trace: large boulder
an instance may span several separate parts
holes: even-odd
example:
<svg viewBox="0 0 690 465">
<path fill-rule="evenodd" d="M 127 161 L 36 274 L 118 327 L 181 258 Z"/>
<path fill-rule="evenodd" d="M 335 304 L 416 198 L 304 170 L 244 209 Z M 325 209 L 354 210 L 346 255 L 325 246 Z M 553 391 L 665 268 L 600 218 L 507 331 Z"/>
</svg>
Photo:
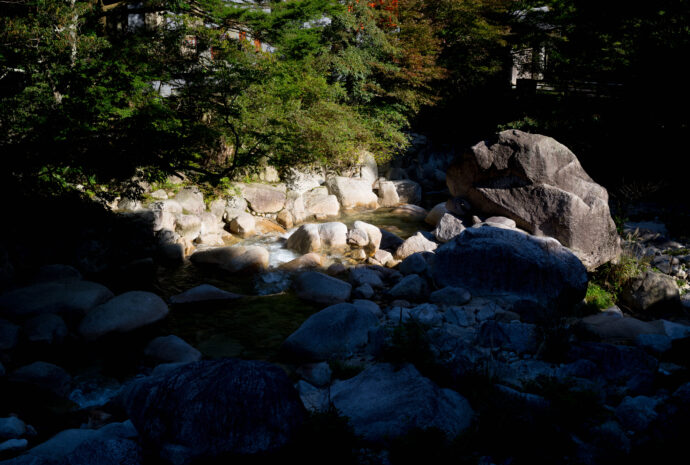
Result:
<svg viewBox="0 0 690 465">
<path fill-rule="evenodd" d="M 130 386 L 123 395 L 127 412 L 138 432 L 145 447 L 158 451 L 165 461 L 176 464 L 201 463 L 200 460 L 236 456 L 247 456 L 275 451 L 288 443 L 304 420 L 304 409 L 291 382 L 283 370 L 266 362 L 231 359 L 201 361 L 187 364 L 145 379 Z"/>
<path fill-rule="evenodd" d="M 619 237 L 610 214 L 606 189 L 594 182 L 581 166 L 576 156 L 566 147 L 550 137 L 513 130 L 500 132 L 495 140 L 480 142 L 453 163 L 447 171 L 447 185 L 452 195 L 466 197 L 475 209 L 489 215 L 501 215 L 515 220 L 519 228 L 534 234 L 554 237 L 576 254 L 589 270 L 618 257 L 620 253 Z"/>
<path fill-rule="evenodd" d="M 142 291 L 131 291 L 120 295 L 88 312 L 79 326 L 79 333 L 88 340 L 93 340 L 110 333 L 116 333 L 127 332 L 142 327 L 160 320 L 168 314 L 168 306 L 160 297 L 153 293 Z"/>
<path fill-rule="evenodd" d="M 295 279 L 294 284 L 295 291 L 297 296 L 303 299 L 324 304 L 332 304 L 347 301 L 350 297 L 352 287 L 349 283 L 316 271 L 308 271 L 302 273 Z"/>
<path fill-rule="evenodd" d="M 459 236 L 437 249 L 432 269 L 432 276 L 438 286 L 452 286 L 465 288 L 473 295 L 489 295 L 504 296 L 508 294 L 519 300 L 532 301 L 544 309 L 569 308 L 582 300 L 585 296 L 588 280 L 586 270 L 578 258 L 554 239 L 533 236 L 517 231 L 485 226 L 464 230 Z"/>
<path fill-rule="evenodd" d="M 0 315 L 5 315 L 24 318 L 33 316 L 43 313 L 56 313 L 82 316 L 89 310 L 96 306 L 105 302 L 113 297 L 113 293 L 105 287 L 94 282 L 74 280 L 61 280 L 41 283 L 8 292 L 0 296 Z"/>
<path fill-rule="evenodd" d="M 327 179 L 326 184 L 328 190 L 331 194 L 336 196 L 343 208 L 353 208 L 358 207 L 373 208 L 377 208 L 378 204 L 378 198 L 372 189 L 372 185 L 369 181 L 360 179 L 337 176 Z"/>
<path fill-rule="evenodd" d="M 253 211 L 260 213 L 276 213 L 284 208 L 286 200 L 286 193 L 285 188 L 278 187 L 262 184 L 246 184 L 242 186 L 243 196 Z"/>
<path fill-rule="evenodd" d="M 311 316 L 292 334 L 287 338 L 283 345 L 284 350 L 291 354 L 300 358 L 317 361 L 351 356 L 356 350 L 364 347 L 369 341 L 369 332 L 379 326 L 379 321 L 369 308 L 362 306 L 346 303 L 340 303 L 329 307 Z"/>
<path fill-rule="evenodd" d="M 263 270 L 267 268 L 269 263 L 269 253 L 265 248 L 258 246 L 231 246 L 227 247 L 223 247 L 200 250 L 191 255 L 190 259 L 194 264 L 203 265 L 215 266 L 221 269 L 232 273 L 243 272 L 254 272 Z"/>
<path fill-rule="evenodd" d="M 391 364 L 378 364 L 368 369 L 351 379 L 336 383 L 331 387 L 330 394 L 331 401 L 341 414 L 348 417 L 355 433 L 370 441 L 378 441 L 388 438 L 399 437 L 416 428 L 437 428 L 453 438 L 470 426 L 474 413 L 467 400 L 455 391 L 440 388 L 430 380 L 424 377 L 411 365 L 405 365 L 397 371 Z"/>
</svg>

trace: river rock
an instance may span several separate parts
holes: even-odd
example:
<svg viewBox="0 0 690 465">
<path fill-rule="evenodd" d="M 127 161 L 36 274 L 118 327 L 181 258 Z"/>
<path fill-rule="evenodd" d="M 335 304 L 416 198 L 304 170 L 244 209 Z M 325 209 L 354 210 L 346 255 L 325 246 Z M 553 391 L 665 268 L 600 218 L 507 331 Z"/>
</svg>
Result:
<svg viewBox="0 0 690 465">
<path fill-rule="evenodd" d="M 305 416 L 303 407 L 289 379 L 283 370 L 267 362 L 231 359 L 201 361 L 183 365 L 132 385 L 124 394 L 126 410 L 145 444 L 157 451 L 168 463 L 187 464 L 229 455 L 246 456 L 276 451 L 288 443 L 302 424 Z"/>
<path fill-rule="evenodd" d="M 85 465 L 91 463 L 121 465 L 139 465 L 140 462 L 128 462 L 127 460 L 111 462 L 100 456 L 104 461 L 85 462 L 81 460 L 80 455 L 72 455 L 80 446 L 91 443 L 96 448 L 100 448 L 102 454 L 109 450 L 112 455 L 112 459 L 127 457 L 120 454 L 115 450 L 103 444 L 103 441 L 118 439 L 130 440 L 139 436 L 129 420 L 122 423 L 110 423 L 98 429 L 89 429 L 85 428 L 64 430 L 42 443 L 36 446 L 14 460 L 25 459 L 15 463 L 19 465 Z"/>
<path fill-rule="evenodd" d="M 256 222 L 253 216 L 248 213 L 244 212 L 241 213 L 230 221 L 230 228 L 231 232 L 239 235 L 244 238 L 254 235 L 256 226 Z"/>
<path fill-rule="evenodd" d="M 294 193 L 302 194 L 321 185 L 326 181 L 322 171 L 318 169 L 314 170 L 298 169 L 291 167 L 287 169 L 285 176 L 285 180 L 288 190 L 296 192 Z"/>
<path fill-rule="evenodd" d="M 575 253 L 590 270 L 619 256 L 620 252 L 619 239 L 608 205 L 608 193 L 603 187 L 595 183 L 583 169 L 575 155 L 566 147 L 549 137 L 515 130 L 502 131 L 494 140 L 480 142 L 453 163 L 447 173 L 447 184 L 452 195 L 466 197 L 474 207 L 485 214 L 505 216 L 516 221 L 518 227 L 533 234 L 554 237 Z"/>
<path fill-rule="evenodd" d="M 381 207 L 395 207 L 401 203 L 395 184 L 391 181 L 379 180 L 378 185 L 378 202 Z"/>
<path fill-rule="evenodd" d="M 352 287 L 349 283 L 316 271 L 308 271 L 300 274 L 295 280 L 294 285 L 295 291 L 297 296 L 303 299 L 324 304 L 331 304 L 343 302 L 349 299 Z"/>
<path fill-rule="evenodd" d="M 640 432 L 646 430 L 652 421 L 656 419 L 658 415 L 655 410 L 659 402 L 658 400 L 645 396 L 641 396 L 631 397 L 629 396 L 624 398 L 615 411 L 615 416 L 626 429 L 631 431 Z"/>
<path fill-rule="evenodd" d="M 286 229 L 290 229 L 293 227 L 294 223 L 293 215 L 289 210 L 283 209 L 277 214 L 276 220 L 282 227 Z"/>
<path fill-rule="evenodd" d="M 428 297 L 429 292 L 426 280 L 417 274 L 410 274 L 402 279 L 388 291 L 389 296 L 394 299 L 400 299 L 412 301 L 421 301 Z"/>
<path fill-rule="evenodd" d="M 396 259 L 402 260 L 413 254 L 418 252 L 433 251 L 437 249 L 437 244 L 429 240 L 420 232 L 408 238 L 396 249 L 395 256 Z"/>
<path fill-rule="evenodd" d="M 313 363 L 302 365 L 296 370 L 296 373 L 312 385 L 319 387 L 324 387 L 330 383 L 332 374 L 332 370 L 327 362 L 321 362 L 317 363 Z"/>
<path fill-rule="evenodd" d="M 448 212 L 446 206 L 446 202 L 443 202 L 436 205 L 431 209 L 427 215 L 424 220 L 429 225 L 436 227 L 441 218 Z"/>
<path fill-rule="evenodd" d="M 637 336 L 643 334 L 662 334 L 661 330 L 651 323 L 641 321 L 631 317 L 625 317 L 613 312 L 601 312 L 601 313 L 585 317 L 578 323 L 578 328 L 588 334 L 602 340 L 607 340 L 612 342 L 619 341 L 625 341 L 630 344 L 635 341 Z"/>
<path fill-rule="evenodd" d="M 0 440 L 13 439 L 22 437 L 26 432 L 26 426 L 24 422 L 20 419 L 14 416 L 9 416 L 11 417 L 0 418 Z"/>
<path fill-rule="evenodd" d="M 471 294 L 466 289 L 450 286 L 448 286 L 431 293 L 430 298 L 431 302 L 439 304 L 455 306 L 460 306 L 468 303 L 471 299 Z"/>
<path fill-rule="evenodd" d="M 385 286 L 379 274 L 375 271 L 365 266 L 357 266 L 350 269 L 350 280 L 354 285 L 359 286 L 367 284 L 373 288 L 380 288 Z"/>
<path fill-rule="evenodd" d="M 11 374 L 10 380 L 17 383 L 23 383 L 35 386 L 53 393 L 58 396 L 63 397 L 69 394 L 71 386 L 71 377 L 65 370 L 58 366 L 51 363 L 38 361 L 19 368 Z"/>
<path fill-rule="evenodd" d="M 586 270 L 578 258 L 554 239 L 531 236 L 521 232 L 486 226 L 479 228 L 470 228 L 437 250 L 432 272 L 432 276 L 438 286 L 453 286 L 465 288 L 473 295 L 509 295 L 532 302 L 545 309 L 558 308 L 567 309 L 584 299 L 588 280 Z"/>
<path fill-rule="evenodd" d="M 390 252 L 384 250 L 378 249 L 372 258 L 382 266 L 389 266 L 392 262 L 398 263 Z"/>
<path fill-rule="evenodd" d="M 431 255 L 431 253 L 425 252 L 417 252 L 412 254 L 407 257 L 399 264 L 398 269 L 403 275 L 417 274 L 422 275 L 426 273 L 428 269 L 428 265 L 426 255 Z"/>
<path fill-rule="evenodd" d="M 153 293 L 142 291 L 131 291 L 117 296 L 108 302 L 92 309 L 87 314 L 79 326 L 79 333 L 88 340 L 94 340 L 110 333 L 116 333 L 127 332 L 158 321 L 168 315 L 168 306 L 160 297 Z"/>
<path fill-rule="evenodd" d="M 182 189 L 175 195 L 174 200 L 181 205 L 183 211 L 189 214 L 198 216 L 206 210 L 203 195 L 197 187 L 186 187 Z"/>
<path fill-rule="evenodd" d="M 10 350 L 16 346 L 18 339 L 19 330 L 19 326 L 15 325 L 9 321 L 2 319 L 0 319 L 0 351 L 6 350 Z"/>
<path fill-rule="evenodd" d="M 105 287 L 99 284 L 87 281 L 63 280 L 36 284 L 8 292 L 0 296 L 0 315 L 24 318 L 44 313 L 58 313 L 66 315 L 76 315 L 81 316 L 94 307 L 112 298 L 114 294 Z"/>
<path fill-rule="evenodd" d="M 323 262 L 323 258 L 319 253 L 311 252 L 296 258 L 288 262 L 282 264 L 278 267 L 282 270 L 289 271 L 296 271 L 304 269 L 314 268 L 318 268 L 322 266 Z"/>
<path fill-rule="evenodd" d="M 369 242 L 368 236 L 365 231 L 360 230 L 356 229 L 352 229 L 348 231 L 347 238 L 347 242 L 350 246 L 361 248 L 366 246 Z"/>
<path fill-rule="evenodd" d="M 369 341 L 369 332 L 379 326 L 379 321 L 369 309 L 357 305 L 346 303 L 340 303 L 329 307 L 311 316 L 292 334 L 287 338 L 283 345 L 283 349 L 289 353 L 300 358 L 317 361 L 338 358 L 345 358 L 353 354 L 356 350 L 364 347 Z"/>
<path fill-rule="evenodd" d="M 170 298 L 170 302 L 173 304 L 184 304 L 202 302 L 234 300 L 243 297 L 242 295 L 229 292 L 208 284 L 202 284 L 179 294 L 175 295 Z"/>
<path fill-rule="evenodd" d="M 338 217 L 340 210 L 340 206 L 338 199 L 335 195 L 329 195 L 327 189 L 320 188 L 303 194 L 305 215 L 308 216 L 314 216 L 318 221 L 329 217 Z"/>
<path fill-rule="evenodd" d="M 327 223 L 322 223 L 318 225 L 321 246 L 331 249 L 341 249 L 347 247 L 347 234 L 348 230 L 345 224 L 338 222 L 329 222 Z"/>
<path fill-rule="evenodd" d="M 145 462 L 140 445 L 135 441 L 129 439 L 119 438 L 101 438 L 97 437 L 92 439 L 87 439 L 66 456 L 64 460 L 64 464 L 75 465 L 90 465 L 94 464 L 103 465 L 140 465 Z"/>
<path fill-rule="evenodd" d="M 391 250 L 389 251 L 394 251 L 403 244 L 404 240 L 395 234 L 384 229 L 380 229 L 382 236 L 380 247 L 382 249 Z"/>
<path fill-rule="evenodd" d="M 183 214 L 183 207 L 176 201 L 171 199 L 162 201 L 155 202 L 149 205 L 149 208 L 153 216 L 153 223 L 152 228 L 154 232 L 164 230 L 176 231 L 177 216 Z"/>
<path fill-rule="evenodd" d="M 284 208 L 286 200 L 286 192 L 284 188 L 276 187 L 264 184 L 244 184 L 242 187 L 243 196 L 252 210 L 258 213 L 276 213 Z"/>
<path fill-rule="evenodd" d="M 422 188 L 417 182 L 409 180 L 395 180 L 397 181 L 392 181 L 395 186 L 399 198 L 399 202 L 407 204 L 416 204 L 421 202 L 422 194 Z"/>
<path fill-rule="evenodd" d="M 160 363 L 185 363 L 197 361 L 201 359 L 201 353 L 196 349 L 179 337 L 174 335 L 156 337 L 145 347 L 144 354 L 148 357 L 155 360 Z"/>
<path fill-rule="evenodd" d="M 58 344 L 62 343 L 68 333 L 67 326 L 61 317 L 55 314 L 46 313 L 34 317 L 26 321 L 23 328 L 24 335 L 29 342 L 40 344 Z"/>
<path fill-rule="evenodd" d="M 425 219 L 428 213 L 425 209 L 419 206 L 410 204 L 404 204 L 395 208 L 392 212 L 394 214 L 409 218 L 409 219 L 414 220 L 420 221 Z"/>
<path fill-rule="evenodd" d="M 258 246 L 230 246 L 201 250 L 197 251 L 190 256 L 190 259 L 194 264 L 215 266 L 221 269 L 232 273 L 243 272 L 256 272 L 268 268 L 269 260 L 269 253 L 265 248 Z"/>
<path fill-rule="evenodd" d="M 319 230 L 319 226 L 316 224 L 306 224 L 301 226 L 295 231 L 291 235 L 288 239 L 287 244 L 287 248 L 297 251 L 304 254 L 311 252 L 319 251 L 321 248 L 321 240 Z"/>
<path fill-rule="evenodd" d="M 353 225 L 354 229 L 365 232 L 367 236 L 368 242 L 365 247 L 370 254 L 374 254 L 379 248 L 382 240 L 382 233 L 380 229 L 376 226 L 362 221 L 356 220 Z"/>
<path fill-rule="evenodd" d="M 353 378 L 336 383 L 331 387 L 331 401 L 341 414 L 348 417 L 355 433 L 368 441 L 375 441 L 402 436 L 414 428 L 437 428 L 451 438 L 456 436 L 470 426 L 474 414 L 467 400 L 459 394 L 449 389 L 442 389 L 423 376 L 411 365 L 407 364 L 397 370 L 391 364 L 379 364 L 367 369 Z"/>
<path fill-rule="evenodd" d="M 660 307 L 676 308 L 680 306 L 680 297 L 679 290 L 674 278 L 664 274 L 648 270 L 640 276 L 632 279 L 625 285 L 621 297 L 623 302 L 633 310 L 643 312 L 653 310 Z"/>
<path fill-rule="evenodd" d="M 194 240 L 200 235 L 202 222 L 199 216 L 184 214 L 180 214 L 176 216 L 176 222 L 175 231 L 182 237 L 190 241 Z"/>
<path fill-rule="evenodd" d="M 226 204 L 223 215 L 223 220 L 228 223 L 234 218 L 242 213 L 246 212 L 248 206 L 247 202 L 243 197 L 239 196 L 231 196 L 226 199 Z"/>
<path fill-rule="evenodd" d="M 329 193 L 336 196 L 343 208 L 354 208 L 358 207 L 371 208 L 378 208 L 378 198 L 372 190 L 372 185 L 366 180 L 337 176 L 327 179 L 326 183 Z"/>
<path fill-rule="evenodd" d="M 436 227 L 432 233 L 437 240 L 442 243 L 445 243 L 462 233 L 465 229 L 463 222 L 451 213 L 445 213 L 440 219 Z"/>
<path fill-rule="evenodd" d="M 509 218 L 502 216 L 492 216 L 484 220 L 484 223 L 491 226 L 508 228 L 509 229 L 514 229 L 517 227 L 515 221 Z"/>
</svg>

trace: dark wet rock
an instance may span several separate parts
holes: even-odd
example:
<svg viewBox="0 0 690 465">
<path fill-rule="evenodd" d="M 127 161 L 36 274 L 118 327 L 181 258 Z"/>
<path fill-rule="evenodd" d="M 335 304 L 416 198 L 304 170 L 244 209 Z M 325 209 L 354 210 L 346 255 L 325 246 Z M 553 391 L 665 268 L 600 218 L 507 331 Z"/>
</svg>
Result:
<svg viewBox="0 0 690 465">
<path fill-rule="evenodd" d="M 329 307 L 311 316 L 292 334 L 287 338 L 283 345 L 285 351 L 300 358 L 317 361 L 350 356 L 357 350 L 365 347 L 369 341 L 369 332 L 379 326 L 378 319 L 369 308 L 360 305 L 341 303 Z"/>
<path fill-rule="evenodd" d="M 265 362 L 234 359 L 223 359 L 214 361 L 200 361 L 177 367 L 160 375 L 147 378 L 129 387 L 124 394 L 126 409 L 142 440 L 143 446 L 159 453 L 167 463 L 186 464 L 198 460 L 237 456 L 247 456 L 275 451 L 288 443 L 304 420 L 304 408 L 288 377 L 280 368 Z"/>
</svg>

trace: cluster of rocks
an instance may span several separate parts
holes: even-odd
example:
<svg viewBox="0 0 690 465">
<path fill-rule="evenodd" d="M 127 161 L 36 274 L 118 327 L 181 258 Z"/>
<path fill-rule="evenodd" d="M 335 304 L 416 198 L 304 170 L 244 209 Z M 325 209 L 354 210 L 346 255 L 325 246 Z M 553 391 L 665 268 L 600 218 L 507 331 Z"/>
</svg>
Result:
<svg viewBox="0 0 690 465">
<path fill-rule="evenodd" d="M 371 154 L 364 152 L 361 156 L 361 162 L 349 176 L 326 175 L 322 170 L 298 170 L 293 168 L 284 173 L 284 181 L 272 184 L 260 183 L 234 183 L 227 196 L 216 198 L 208 202 L 196 186 L 177 187 L 177 191 L 160 189 L 149 193 L 150 201 L 144 205 L 140 202 L 125 198 L 120 200 L 116 206 L 119 211 L 146 217 L 150 222 L 159 244 L 158 256 L 165 262 L 179 262 L 197 247 L 202 248 L 228 245 L 240 238 L 247 238 L 259 234 L 276 233 L 281 234 L 295 225 L 311 221 L 338 217 L 343 210 L 363 208 L 372 209 L 419 203 L 422 197 L 421 185 L 411 180 L 390 181 L 379 177 L 376 162 Z"/>
<path fill-rule="evenodd" d="M 567 432 L 571 446 L 561 462 L 603 463 L 644 447 L 690 412 L 690 383 L 688 379 L 689 322 L 677 319 L 630 317 L 616 307 L 588 316 L 575 316 L 572 309 L 581 308 L 588 286 L 588 271 L 620 256 L 620 242 L 608 209 L 607 192 L 588 177 L 571 151 L 550 138 L 506 130 L 494 142 L 482 142 L 457 159 L 448 170 L 449 199 L 428 211 L 418 206 L 422 191 L 415 181 L 379 179 L 375 161 L 364 154 L 362 165 L 349 178 L 293 171 L 283 186 L 242 184 L 239 196 L 214 200 L 207 209 L 199 191 L 185 187 L 169 200 L 167 192 L 152 192 L 157 201 L 147 207 L 159 235 L 176 246 L 189 247 L 191 262 L 235 273 L 268 269 L 268 251 L 260 246 L 223 246 L 208 235 L 224 240 L 225 229 L 246 238 L 274 219 L 286 228 L 312 219 L 323 220 L 345 208 L 387 206 L 411 218 L 423 218 L 431 229 L 403 239 L 370 223 L 357 221 L 350 227 L 337 221 L 301 224 L 285 241 L 285 247 L 302 255 L 279 268 L 288 274 L 296 297 L 325 308 L 313 314 L 281 344 L 282 361 L 295 368 L 292 379 L 278 366 L 265 362 L 230 359 L 202 360 L 200 352 L 175 335 L 153 338 L 142 352 L 157 368 L 125 385 L 116 401 L 130 420 L 101 427 L 65 431 L 8 462 L 13 464 L 142 463 L 145 451 L 167 463 L 186 464 L 239 456 L 270 457 L 295 440 L 311 412 L 339 411 L 367 447 L 383 447 L 417 429 L 435 428 L 451 440 L 481 422 L 487 405 L 475 402 L 469 381 L 480 374 L 492 384 L 485 402 L 511 406 L 527 416 L 547 412 L 559 402 L 549 385 L 570 398 L 587 399 L 601 411 L 578 430 L 569 431 L 565 417 L 553 429 Z M 39 282 L 0 295 L 0 352 L 6 361 L 26 344 L 57 345 L 70 336 L 89 343 L 145 327 L 167 316 L 168 304 L 155 294 L 133 290 L 117 296 L 101 285 L 82 280 L 77 270 L 60 266 L 42 269 Z M 649 259 L 661 272 L 648 272 L 628 283 L 623 297 L 629 309 L 644 313 L 682 300 L 675 279 L 684 279 L 688 255 L 683 247 L 642 233 L 636 242 L 625 242 L 625 250 Z M 68 395 L 73 381 L 64 369 L 39 360 L 0 373 L 12 382 L 36 385 L 59 397 Z M 0 448 L 17 452 L 29 446 L 33 431 L 15 416 L 0 420 Z M 242 298 L 207 284 L 170 298 L 174 305 Z M 433 370 L 398 359 L 399 352 L 429 355 Z M 328 266 L 324 256 L 336 252 L 354 259 L 354 267 L 339 262 Z M 401 334 L 416 333 L 415 346 L 401 347 Z M 342 366 L 358 373 L 344 376 Z"/>
</svg>

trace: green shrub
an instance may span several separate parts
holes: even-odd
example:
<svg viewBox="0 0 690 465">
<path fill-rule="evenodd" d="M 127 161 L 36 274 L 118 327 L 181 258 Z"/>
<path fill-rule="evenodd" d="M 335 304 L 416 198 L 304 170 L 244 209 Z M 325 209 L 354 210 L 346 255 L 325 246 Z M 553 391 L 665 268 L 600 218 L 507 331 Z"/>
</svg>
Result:
<svg viewBox="0 0 690 465">
<path fill-rule="evenodd" d="M 593 282 L 589 282 L 585 299 L 585 302 L 589 305 L 594 306 L 598 309 L 604 309 L 612 307 L 615 303 L 615 295 Z"/>
</svg>

